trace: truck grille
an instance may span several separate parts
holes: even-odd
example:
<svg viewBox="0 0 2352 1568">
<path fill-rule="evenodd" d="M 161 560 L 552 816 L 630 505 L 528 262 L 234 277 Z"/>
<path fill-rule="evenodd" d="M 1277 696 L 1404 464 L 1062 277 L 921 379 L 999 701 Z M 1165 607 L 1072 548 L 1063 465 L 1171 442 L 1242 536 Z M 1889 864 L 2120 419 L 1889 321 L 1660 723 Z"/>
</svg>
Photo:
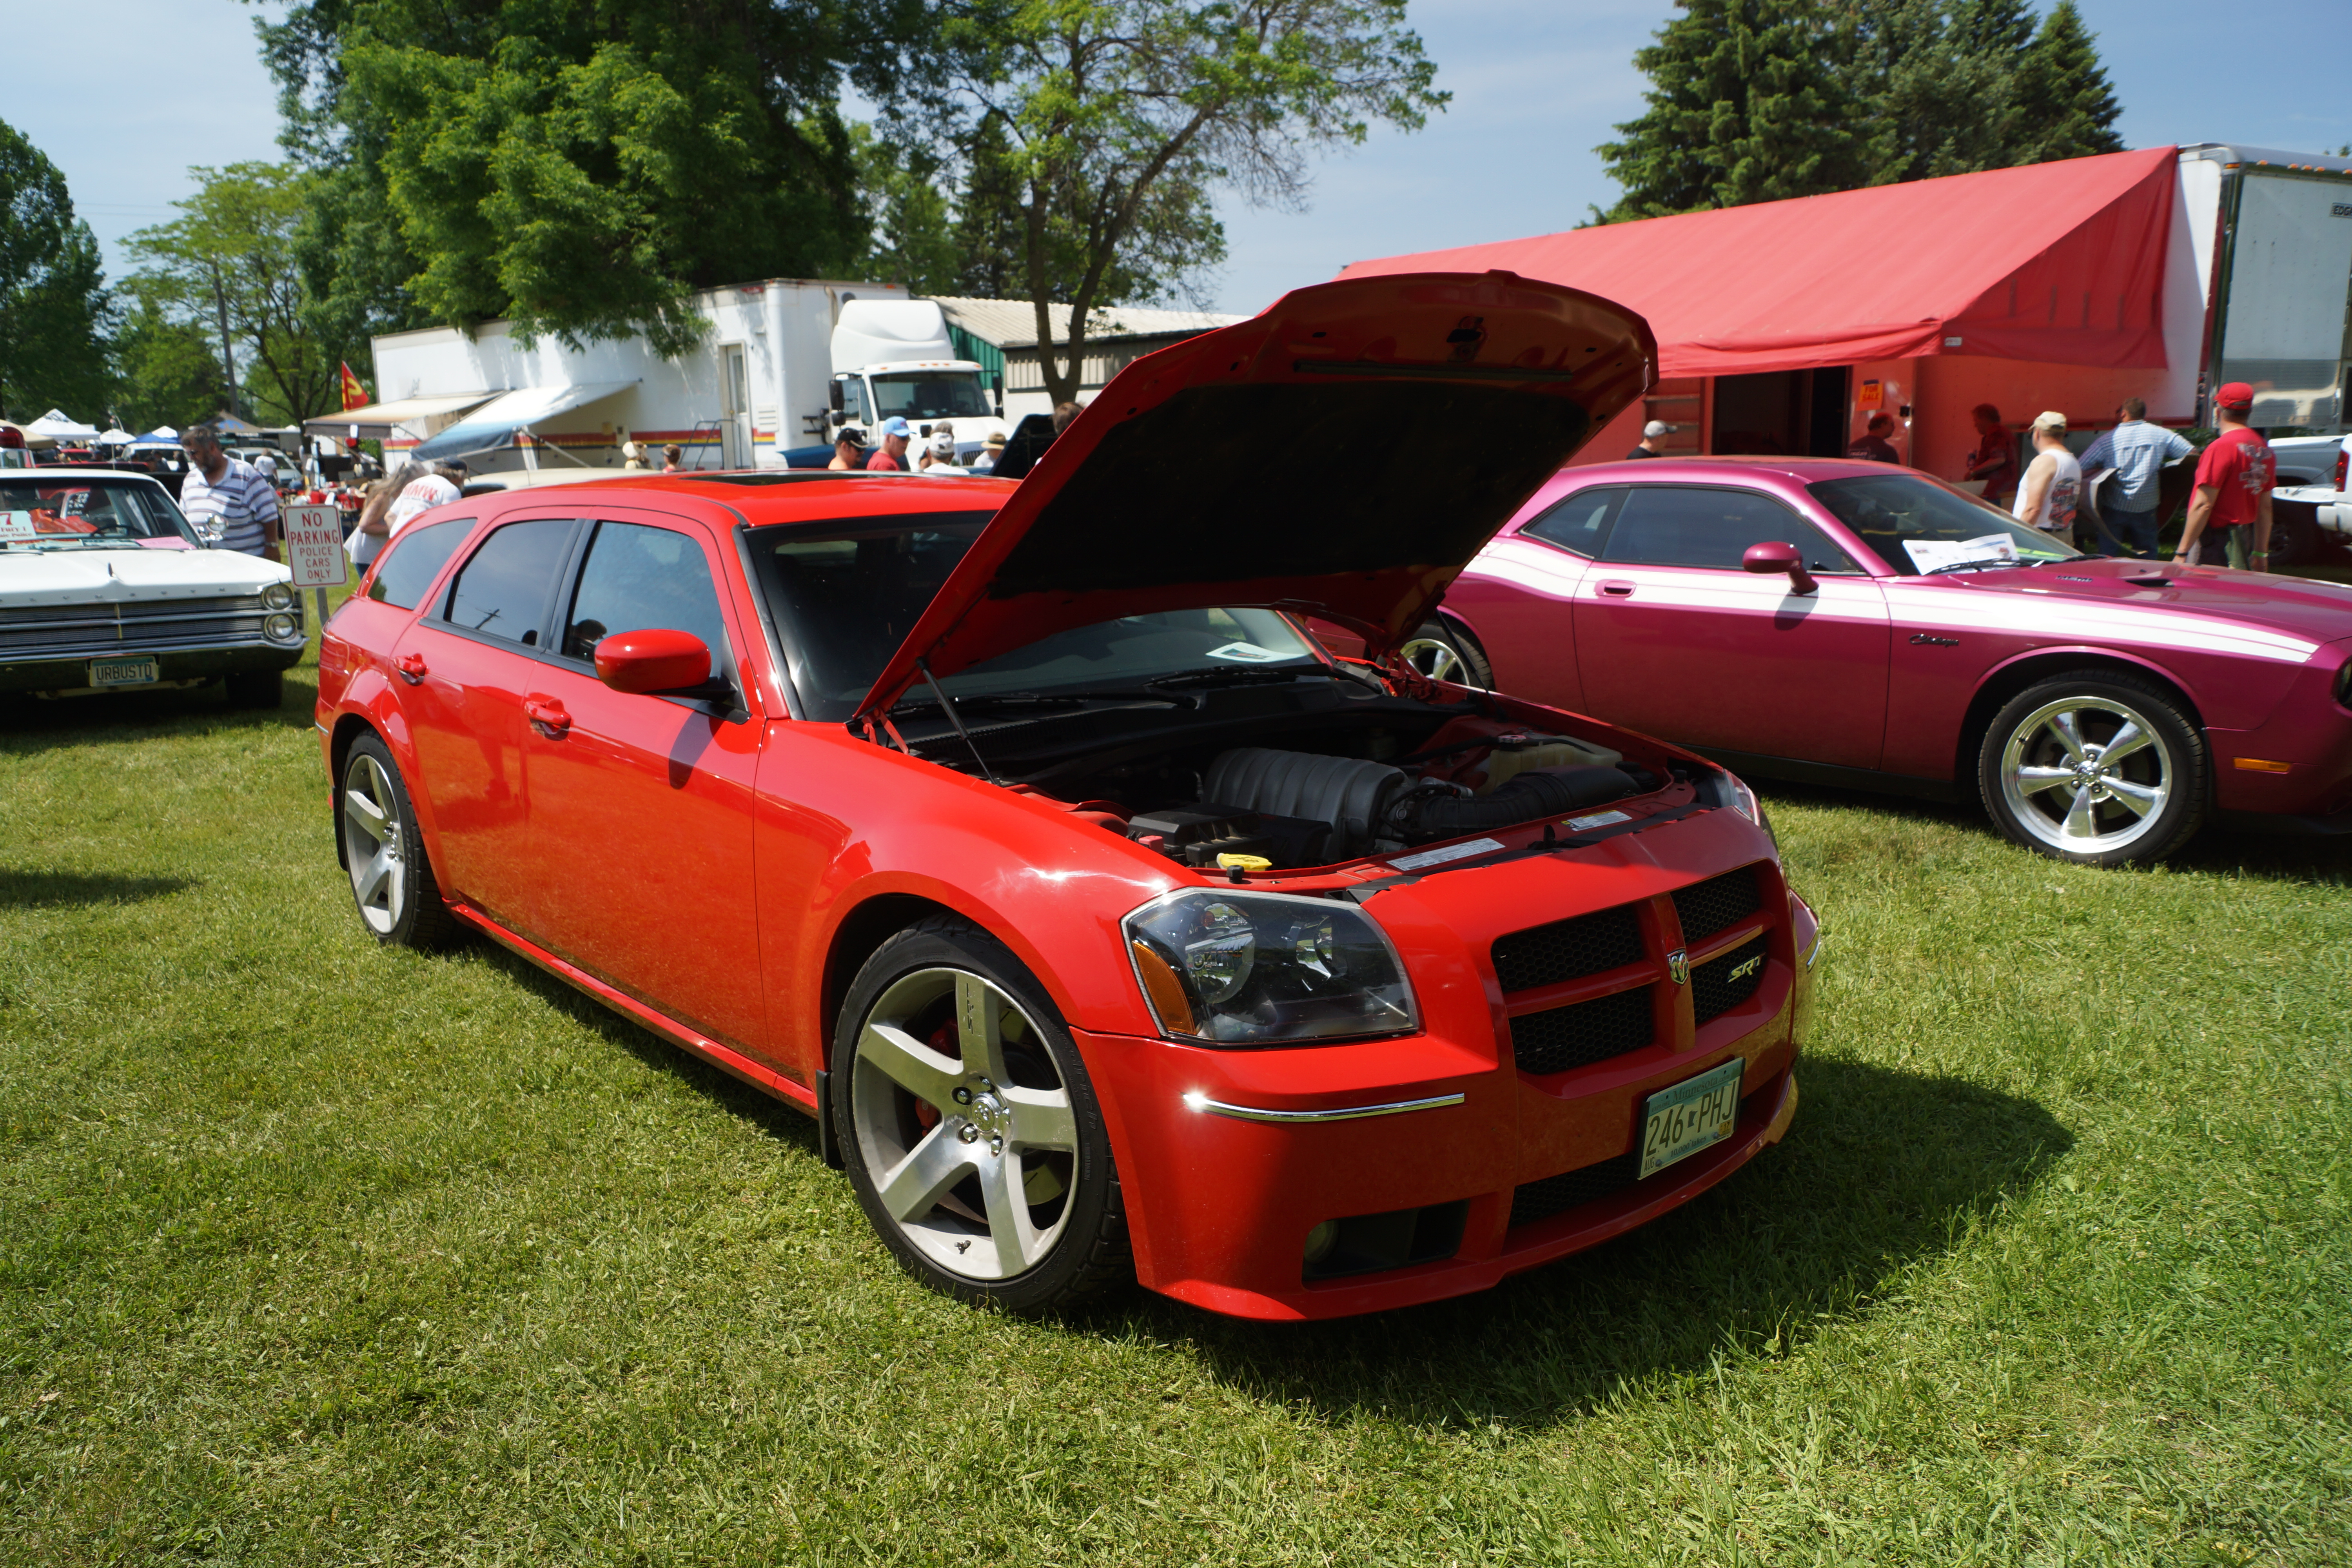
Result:
<svg viewBox="0 0 2352 1568">
<path fill-rule="evenodd" d="M 107 656 L 123 652 L 217 646 L 226 642 L 263 641 L 262 626 L 267 612 L 258 595 L 121 604 L 118 605 L 20 606 L 0 609 L 0 662 L 26 658 Z"/>
<path fill-rule="evenodd" d="M 1761 895 L 1755 866 L 1750 866 L 1675 891 L 1672 897 L 1683 928 L 1683 940 L 1685 945 L 1701 942 L 1756 913 L 1761 907 Z"/>
<path fill-rule="evenodd" d="M 1695 1026 L 1702 1026 L 1751 998 L 1762 984 L 1769 937 L 1760 933 L 1748 942 L 1694 969 L 1690 974 Z"/>
<path fill-rule="evenodd" d="M 1505 992 L 1519 991 L 1579 978 L 1641 962 L 1646 954 L 1634 906 L 1627 905 L 1506 935 L 1493 942 L 1492 955 L 1498 980 Z"/>
<path fill-rule="evenodd" d="M 1600 1062 L 1651 1044 L 1654 1037 L 1652 987 L 1641 986 L 1593 1000 L 1516 1017 L 1510 1021 L 1515 1062 L 1520 1071 L 1539 1077 Z"/>
</svg>

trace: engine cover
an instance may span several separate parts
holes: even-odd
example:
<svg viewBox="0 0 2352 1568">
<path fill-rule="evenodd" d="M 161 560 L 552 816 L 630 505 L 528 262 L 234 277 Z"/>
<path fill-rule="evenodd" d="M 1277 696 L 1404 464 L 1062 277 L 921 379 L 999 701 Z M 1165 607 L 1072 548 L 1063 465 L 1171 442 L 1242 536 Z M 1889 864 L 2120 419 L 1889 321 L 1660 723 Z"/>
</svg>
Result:
<svg viewBox="0 0 2352 1568">
<path fill-rule="evenodd" d="M 1391 798 L 1406 783 L 1406 775 L 1395 767 L 1370 761 L 1247 747 L 1223 752 L 1211 765 L 1202 785 L 1207 799 L 1272 816 L 1311 819 L 1330 824 L 1334 833 L 1327 852 L 1334 859 L 1363 853 L 1379 835 L 1377 829 Z"/>
</svg>

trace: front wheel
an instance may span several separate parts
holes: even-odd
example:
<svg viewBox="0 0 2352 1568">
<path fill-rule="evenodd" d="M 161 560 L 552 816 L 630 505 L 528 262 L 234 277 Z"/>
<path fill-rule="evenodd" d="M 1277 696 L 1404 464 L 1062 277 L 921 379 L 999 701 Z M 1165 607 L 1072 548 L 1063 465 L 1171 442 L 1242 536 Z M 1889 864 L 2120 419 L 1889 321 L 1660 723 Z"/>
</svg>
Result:
<svg viewBox="0 0 2352 1568">
<path fill-rule="evenodd" d="M 869 1220 L 903 1267 L 934 1289 L 966 1301 L 1025 1313 L 1053 1311 L 1130 1274 L 1123 1203 L 1104 1122 L 1082 1063 L 1043 989 L 1006 948 L 975 926 L 942 917 L 893 936 L 864 965 L 844 1001 L 834 1054 L 834 1113 L 845 1166 Z"/>
<path fill-rule="evenodd" d="M 359 915 L 371 933 L 382 943 L 428 951 L 448 945 L 459 930 L 439 892 L 398 766 L 381 739 L 370 733 L 355 741 L 347 753 L 336 796 L 340 847 Z"/>
<path fill-rule="evenodd" d="M 1440 618 L 1433 617 L 1421 626 L 1413 637 L 1403 644 L 1399 650 L 1404 660 L 1427 678 L 1481 689 L 1493 689 L 1493 675 L 1483 654 L 1467 636 Z"/>
<path fill-rule="evenodd" d="M 2012 699 L 1993 720 L 1979 751 L 1981 796 L 1996 825 L 2013 841 L 2055 858 L 2105 867 L 2153 862 L 2175 851 L 2195 833 L 2206 816 L 2209 762 L 2202 732 L 2176 699 L 2148 681 L 2120 674 L 2087 672 L 2044 680 Z"/>
</svg>

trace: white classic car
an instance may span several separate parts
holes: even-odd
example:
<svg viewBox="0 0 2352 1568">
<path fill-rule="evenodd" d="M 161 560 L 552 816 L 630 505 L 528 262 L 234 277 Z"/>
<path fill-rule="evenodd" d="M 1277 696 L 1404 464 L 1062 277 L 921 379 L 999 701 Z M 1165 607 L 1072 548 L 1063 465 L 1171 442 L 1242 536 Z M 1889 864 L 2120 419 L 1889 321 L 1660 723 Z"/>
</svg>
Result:
<svg viewBox="0 0 2352 1568">
<path fill-rule="evenodd" d="M 225 684 L 230 703 L 242 708 L 274 709 L 279 705 L 281 672 L 301 658 L 308 632 L 288 566 L 236 552 L 205 547 L 163 485 L 143 474 L 82 468 L 0 469 L 0 691 L 57 697 Z"/>
</svg>

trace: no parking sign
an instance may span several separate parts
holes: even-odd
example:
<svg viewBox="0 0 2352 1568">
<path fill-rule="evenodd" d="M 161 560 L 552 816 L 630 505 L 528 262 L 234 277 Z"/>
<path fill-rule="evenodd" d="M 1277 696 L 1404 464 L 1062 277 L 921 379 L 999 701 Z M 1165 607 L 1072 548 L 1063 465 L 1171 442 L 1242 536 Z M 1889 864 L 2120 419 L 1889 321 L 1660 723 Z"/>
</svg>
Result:
<svg viewBox="0 0 2352 1568">
<path fill-rule="evenodd" d="M 282 512 L 288 561 L 293 572 L 293 585 L 298 588 L 324 588 L 342 585 L 349 574 L 338 508 L 331 505 L 299 504 L 286 507 Z"/>
</svg>

